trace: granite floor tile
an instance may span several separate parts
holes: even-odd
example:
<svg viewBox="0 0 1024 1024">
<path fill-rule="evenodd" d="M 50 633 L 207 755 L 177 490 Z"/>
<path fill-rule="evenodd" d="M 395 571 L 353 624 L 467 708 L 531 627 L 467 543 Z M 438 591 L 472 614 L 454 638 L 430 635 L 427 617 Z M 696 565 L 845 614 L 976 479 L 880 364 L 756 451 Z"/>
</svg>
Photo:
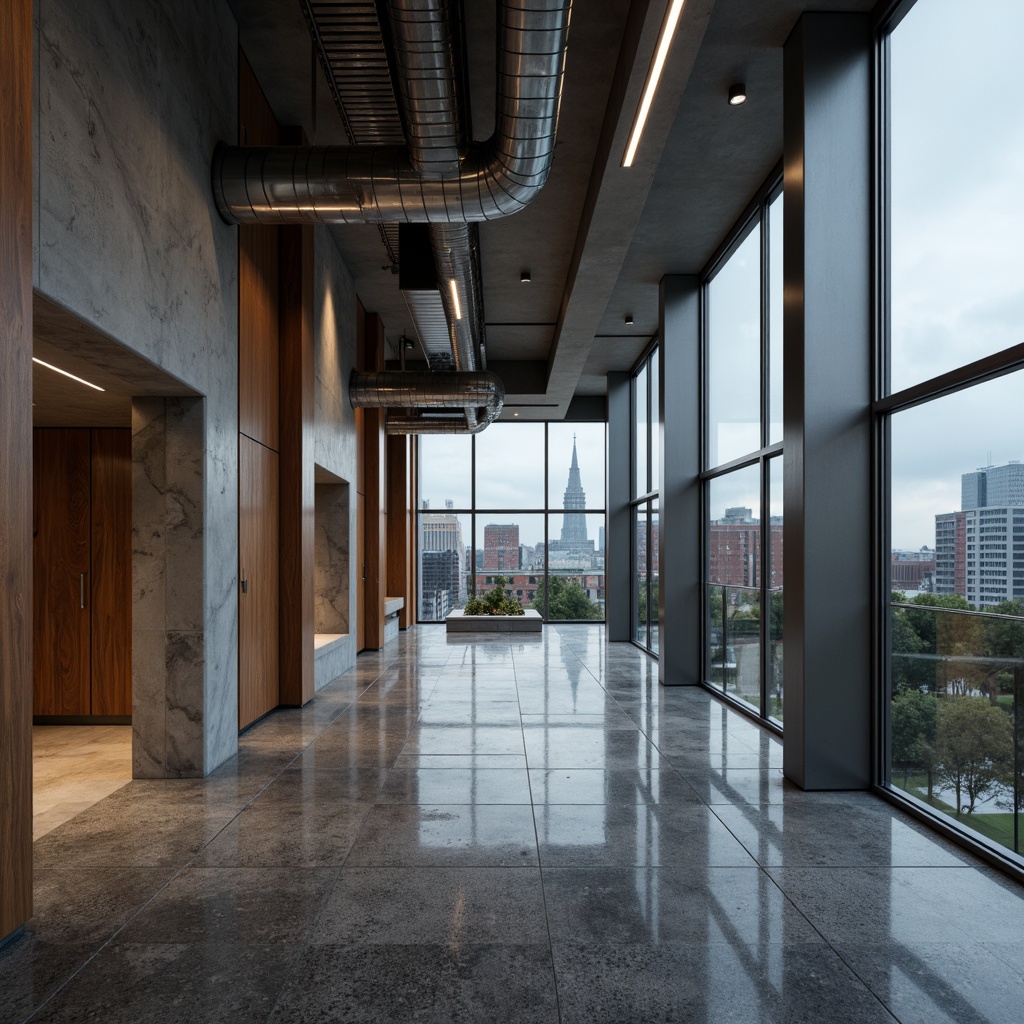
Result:
<svg viewBox="0 0 1024 1024">
<path fill-rule="evenodd" d="M 523 729 L 528 764 L 533 769 L 626 769 L 647 770 L 670 766 L 664 762 L 658 750 L 637 730 L 619 730 L 608 732 L 584 725 L 543 728 L 528 727 Z"/>
<path fill-rule="evenodd" d="M 312 867 L 340 866 L 346 859 L 371 805 L 338 803 L 309 806 L 301 804 L 254 804 L 240 814 L 199 855 L 195 864 L 207 867 Z"/>
<path fill-rule="evenodd" d="M 793 906 L 769 876 L 755 867 L 682 870 L 675 868 L 543 868 L 544 893 L 552 942 L 658 944 L 666 942 L 699 944 L 816 943 L 822 941 L 815 930 Z"/>
<path fill-rule="evenodd" d="M 903 1024 L 1017 1024 L 1021 1019 L 1024 1002 L 1024 964 L 1019 960 L 1002 970 L 994 962 L 993 951 L 984 944 L 938 943 L 887 943 L 867 946 L 837 945 L 836 951 L 861 979 Z"/>
<path fill-rule="evenodd" d="M 346 867 L 337 879 L 322 910 L 311 940 L 315 944 L 437 944 L 455 947 L 475 943 L 528 944 L 547 943 L 544 897 L 539 868 L 441 867 L 383 869 Z"/>
<path fill-rule="evenodd" d="M 105 947 L 39 1009 L 34 1020 L 66 1024 L 100 1020 L 107 1024 L 218 1024 L 248 1024 L 265 1021 L 301 952 L 299 947 L 238 945 L 218 942 L 207 944 L 178 944 L 165 942 L 151 945 L 126 943 Z"/>
<path fill-rule="evenodd" d="M 533 804 L 621 804 L 674 805 L 700 802 L 696 792 L 683 777 L 671 769 L 531 769 L 529 773 Z"/>
<path fill-rule="evenodd" d="M 348 866 L 419 866 L 442 865 L 487 866 L 524 866 L 537 864 L 537 844 L 531 807 L 516 805 L 456 805 L 426 806 L 396 805 L 376 805 L 367 817 L 347 862 Z"/>
<path fill-rule="evenodd" d="M 334 945 L 311 947 L 281 996 L 269 1020 L 274 1024 L 389 1024 L 413 1020 L 421 1024 L 559 1024 L 550 950 L 546 944 L 531 946 L 464 944 L 454 945 Z"/>
<path fill-rule="evenodd" d="M 390 771 L 377 798 L 377 803 L 427 804 L 432 805 L 455 804 L 531 804 L 530 778 L 524 769 L 472 769 L 419 767 L 414 769 L 395 768 Z"/>
<path fill-rule="evenodd" d="M 563 1024 L 618 1024 L 622 1022 L 658 1022 L 662 1024 L 786 1024 L 828 1021 L 832 1024 L 895 1024 L 896 1020 L 833 951 L 822 945 L 730 944 L 699 945 L 667 943 L 660 945 L 554 943 L 554 960 Z"/>
<path fill-rule="evenodd" d="M 705 866 L 753 867 L 755 863 L 743 847 L 707 807 L 697 804 L 672 809 L 652 808 L 640 804 L 572 805 L 545 804 L 534 807 L 541 864 L 545 867 L 589 866 L 657 866 L 668 865 L 695 870 Z"/>
<path fill-rule="evenodd" d="M 260 792 L 253 802 L 256 807 L 271 803 L 312 806 L 322 804 L 373 802 L 377 797 L 388 770 L 373 766 L 336 769 L 311 767 L 300 764 L 281 773 L 265 789 Z"/>
<path fill-rule="evenodd" d="M 146 905 L 119 934 L 118 942 L 149 944 L 168 942 L 189 944 L 234 943 L 245 945 L 295 945 L 308 940 L 311 926 L 337 872 L 334 868 L 217 868 L 191 867 L 180 873 Z"/>
</svg>

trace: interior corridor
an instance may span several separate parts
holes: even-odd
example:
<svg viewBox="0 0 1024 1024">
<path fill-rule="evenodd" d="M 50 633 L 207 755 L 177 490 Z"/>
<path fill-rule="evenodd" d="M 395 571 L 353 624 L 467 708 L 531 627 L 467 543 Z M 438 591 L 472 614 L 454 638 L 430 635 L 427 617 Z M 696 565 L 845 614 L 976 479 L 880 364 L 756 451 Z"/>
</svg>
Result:
<svg viewBox="0 0 1024 1024">
<path fill-rule="evenodd" d="M 537 639 L 447 638 L 442 627 L 418 627 L 358 663 L 301 710 L 277 710 L 243 735 L 239 755 L 204 780 L 132 782 L 35 842 L 36 911 L 23 939 L 0 952 L 0 1021 L 433 1021 L 440 1022 L 807 1021 L 1018 1021 L 1024 993 L 1024 891 L 870 794 L 804 793 L 782 781 L 780 740 L 696 688 L 659 688 L 655 663 L 628 644 L 605 644 L 604 626 L 548 626 Z"/>
</svg>

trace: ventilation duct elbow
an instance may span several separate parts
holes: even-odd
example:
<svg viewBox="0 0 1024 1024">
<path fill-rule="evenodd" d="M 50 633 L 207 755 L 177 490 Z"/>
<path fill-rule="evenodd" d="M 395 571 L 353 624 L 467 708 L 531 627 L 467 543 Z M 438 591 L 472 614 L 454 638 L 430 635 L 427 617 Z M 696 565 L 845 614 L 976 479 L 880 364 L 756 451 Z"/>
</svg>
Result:
<svg viewBox="0 0 1024 1024">
<path fill-rule="evenodd" d="M 492 220 L 518 212 L 534 198 L 547 179 L 553 158 L 571 0 L 504 0 L 499 5 L 499 43 L 496 132 L 486 143 L 474 144 L 460 158 L 457 171 L 447 173 L 406 149 L 391 147 L 219 147 L 213 163 L 213 191 L 220 215 L 229 223 L 278 224 L 396 222 L 460 224 Z M 450 154 L 448 141 L 437 153 L 443 166 Z"/>
</svg>

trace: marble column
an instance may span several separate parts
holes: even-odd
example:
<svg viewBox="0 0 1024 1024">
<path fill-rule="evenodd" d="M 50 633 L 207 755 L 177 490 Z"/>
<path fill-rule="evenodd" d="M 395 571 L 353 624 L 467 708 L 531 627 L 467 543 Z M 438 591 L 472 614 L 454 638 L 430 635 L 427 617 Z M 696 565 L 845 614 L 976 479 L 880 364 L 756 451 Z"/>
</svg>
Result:
<svg viewBox="0 0 1024 1024">
<path fill-rule="evenodd" d="M 204 504 L 205 400 L 200 398 L 138 398 L 133 401 L 133 658 L 133 774 L 135 778 L 201 777 L 204 773 L 204 680 L 205 658 L 204 600 Z"/>
</svg>

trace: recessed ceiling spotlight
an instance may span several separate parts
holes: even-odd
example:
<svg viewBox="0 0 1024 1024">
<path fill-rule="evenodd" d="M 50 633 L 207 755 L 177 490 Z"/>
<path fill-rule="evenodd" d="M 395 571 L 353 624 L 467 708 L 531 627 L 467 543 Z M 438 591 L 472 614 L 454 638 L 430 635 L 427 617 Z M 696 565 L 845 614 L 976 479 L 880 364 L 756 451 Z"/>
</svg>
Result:
<svg viewBox="0 0 1024 1024">
<path fill-rule="evenodd" d="M 520 281 L 524 284 L 531 283 L 531 272 L 528 270 L 521 270 Z"/>
<path fill-rule="evenodd" d="M 513 417 L 519 417 L 519 412 L 513 412 Z"/>
<path fill-rule="evenodd" d="M 745 83 L 736 83 L 730 86 L 728 94 L 728 101 L 730 105 L 737 106 L 743 104 L 747 98 L 747 93 Z"/>
<path fill-rule="evenodd" d="M 410 351 L 415 348 L 415 343 L 412 339 L 403 336 L 402 341 L 403 346 L 405 350 Z"/>
<path fill-rule="evenodd" d="M 634 323 L 634 318 L 632 313 L 627 313 L 624 317 L 624 323 L 628 326 L 632 326 Z"/>
</svg>

